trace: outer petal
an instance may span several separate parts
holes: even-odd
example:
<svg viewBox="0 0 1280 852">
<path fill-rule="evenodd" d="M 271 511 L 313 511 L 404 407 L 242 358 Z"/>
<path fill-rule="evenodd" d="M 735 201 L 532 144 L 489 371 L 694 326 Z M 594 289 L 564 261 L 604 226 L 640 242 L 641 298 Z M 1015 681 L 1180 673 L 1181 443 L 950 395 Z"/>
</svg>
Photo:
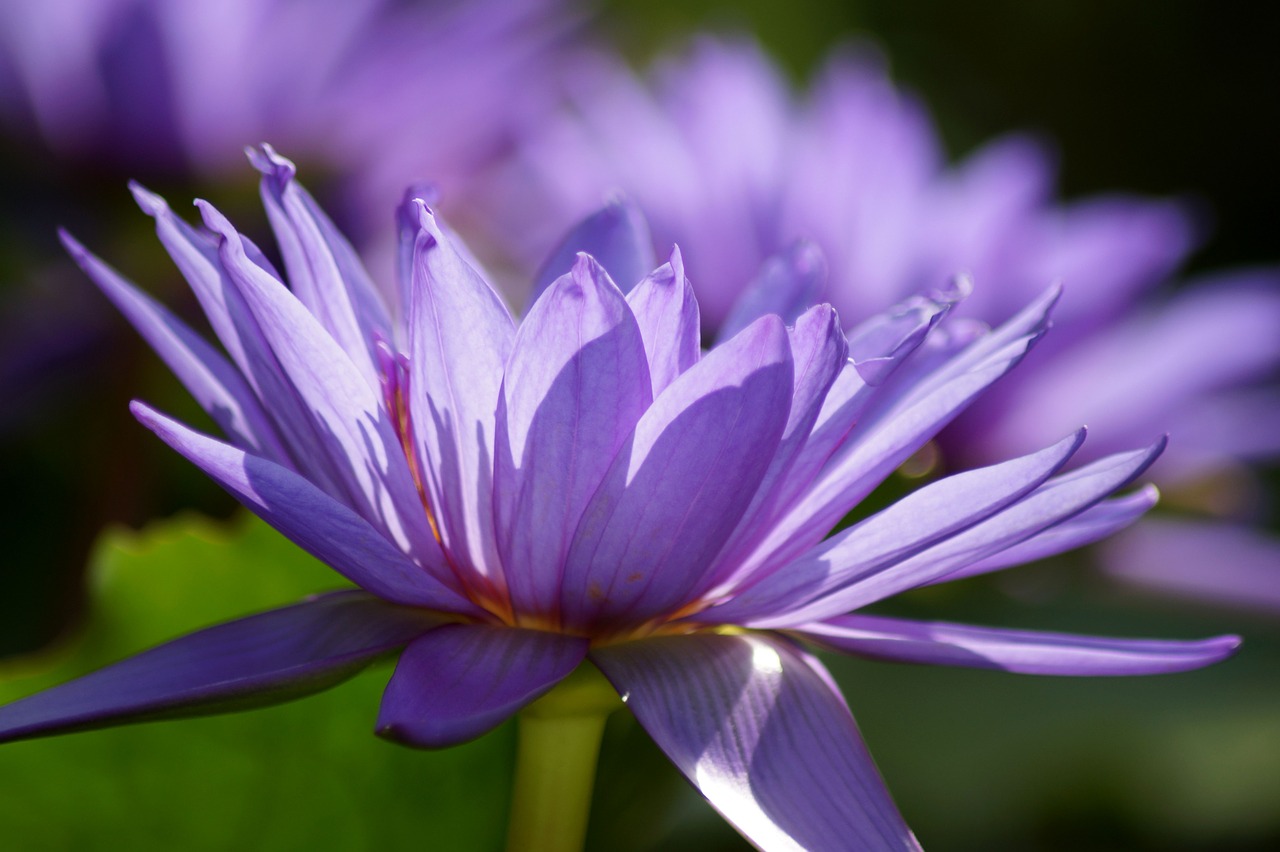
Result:
<svg viewBox="0 0 1280 852">
<path fill-rule="evenodd" d="M 1087 509 L 1140 475 L 1164 449 L 1164 440 L 1149 448 L 1108 457 L 1051 480 L 999 513 L 925 550 L 886 567 L 878 565 L 856 573 L 857 577 L 845 587 L 791 612 L 752 620 L 753 626 L 780 626 L 822 620 L 851 611 L 914 587 L 935 582 L 965 567 L 1023 542 Z"/>
<path fill-rule="evenodd" d="M 1080 676 L 1111 676 L 1156 674 L 1191 670 L 1221 661 L 1234 653 L 1241 643 L 1238 636 L 1223 636 L 1197 641 L 1115 639 L 1043 632 L 987 628 L 937 622 L 923 622 L 854 614 L 794 628 L 801 636 L 839 651 L 872 658 L 903 662 L 986 668 L 1029 674 Z"/>
<path fill-rule="evenodd" d="M 648 275 L 627 294 L 627 301 L 635 315 L 643 337 L 648 357 L 654 397 L 658 396 L 667 386 L 698 361 L 701 355 L 699 307 L 691 285 L 686 275 L 680 250 L 674 247 L 669 262 Z"/>
<path fill-rule="evenodd" d="M 144 294 L 89 252 L 69 234 L 61 232 L 62 241 L 75 260 L 160 356 L 201 406 L 236 445 L 291 468 L 292 463 L 267 415 L 245 380 L 226 359 L 188 326 L 157 302 Z"/>
<path fill-rule="evenodd" d="M 403 448 L 380 396 L 310 312 L 280 282 L 245 255 L 243 243 L 228 221 L 209 205 L 197 201 L 208 225 L 221 236 L 220 259 L 257 319 L 262 334 L 316 430 L 332 476 L 348 504 L 400 546 L 434 560 L 435 541 L 427 525 Z"/>
<path fill-rule="evenodd" d="M 388 312 L 353 248 L 306 191 L 296 182 L 294 164 L 265 144 L 259 149 L 248 149 L 249 159 L 262 174 L 261 194 L 286 266 L 292 291 L 307 307 L 345 352 L 373 387 L 377 387 L 378 375 L 374 350 L 376 335 L 390 337 L 392 329 Z"/>
<path fill-rule="evenodd" d="M 616 198 L 575 226 L 551 254 L 537 273 L 529 301 L 530 306 L 561 276 L 569 272 L 580 253 L 589 254 L 602 265 L 624 293 L 628 293 L 657 265 L 647 222 L 638 207 L 627 199 Z"/>
<path fill-rule="evenodd" d="M 0 742 L 127 723 L 240 710 L 281 702 L 326 689 L 354 675 L 370 661 L 401 646 L 441 623 L 440 617 L 425 611 L 397 606 L 359 592 L 340 592 L 199 631 L 142 653 L 88 675 L 0 708 Z"/>
<path fill-rule="evenodd" d="M 498 725 L 556 685 L 585 659 L 589 644 L 586 638 L 522 629 L 469 624 L 455 624 L 439 628 L 413 641 L 402 655 L 384 694 L 376 729 L 384 737 L 415 746 L 430 748 L 446 747 L 477 737 Z"/>
<path fill-rule="evenodd" d="M 991 572 L 1049 557 L 1105 539 L 1134 522 L 1156 504 L 1159 495 L 1155 486 L 1147 485 L 1132 494 L 1102 502 L 1020 543 L 941 578 L 939 583 Z"/>
<path fill-rule="evenodd" d="M 476 608 L 436 578 L 448 573 L 439 565 L 418 566 L 360 516 L 296 474 L 269 461 L 210 438 L 135 402 L 131 408 L 139 420 L 253 511 L 295 543 L 355 583 L 380 596 L 401 603 L 429 606 L 464 613 L 476 613 Z"/>
<path fill-rule="evenodd" d="M 728 343 L 713 350 L 660 396 L 637 424 L 629 452 L 620 453 L 584 514 L 566 561 L 561 608 L 567 625 L 584 626 L 602 618 L 615 622 L 622 617 L 641 621 L 687 603 L 758 488 L 781 438 L 792 393 L 792 363 L 785 330 L 777 317 L 765 317 Z"/>
<path fill-rule="evenodd" d="M 421 451 L 423 482 L 445 551 L 480 574 L 492 577 L 499 572 L 492 522 L 492 484 L 495 414 L 503 373 L 513 341 L 515 326 L 502 301 L 456 250 L 423 202 L 415 201 L 420 223 L 414 254 L 412 305 L 410 311 L 410 409 L 415 436 Z"/>
<path fill-rule="evenodd" d="M 819 246 L 802 239 L 782 252 L 767 259 L 756 277 L 745 287 L 719 331 L 718 338 L 726 341 L 761 316 L 774 313 L 790 325 L 807 309 L 820 301 L 827 279 L 827 264 Z"/>
<path fill-rule="evenodd" d="M 563 276 L 536 301 L 517 332 L 497 414 L 494 508 L 498 546 L 515 610 L 549 614 L 558 609 L 562 565 L 583 510 L 642 414 L 652 402 L 647 359 L 641 333 L 626 301 L 602 267 L 584 253 L 570 274 Z"/>
<path fill-rule="evenodd" d="M 887 792 L 845 703 L 820 664 L 780 637 L 756 634 L 738 636 L 695 634 L 687 636 L 657 638 L 595 649 L 590 657 L 618 690 L 643 727 L 712 805 L 754 844 L 765 850 L 882 850 L 919 848 Z"/>
<path fill-rule="evenodd" d="M 908 495 L 891 506 L 828 539 L 797 560 L 755 582 L 746 577 L 746 588 L 724 605 L 714 608 L 710 617 L 736 623 L 797 607 L 804 601 L 819 598 L 884 569 L 988 519 L 1041 485 L 1067 462 L 1085 440 L 1083 428 L 1052 447 L 1021 458 L 944 478 Z"/>
</svg>

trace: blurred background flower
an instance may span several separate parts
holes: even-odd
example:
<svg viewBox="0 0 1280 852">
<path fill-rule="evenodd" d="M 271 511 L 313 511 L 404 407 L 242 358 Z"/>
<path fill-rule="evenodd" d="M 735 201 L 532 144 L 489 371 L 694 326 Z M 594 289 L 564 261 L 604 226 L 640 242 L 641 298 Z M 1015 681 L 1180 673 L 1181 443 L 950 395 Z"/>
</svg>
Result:
<svg viewBox="0 0 1280 852">
<path fill-rule="evenodd" d="M 833 664 L 886 775 L 906 815 L 929 848 L 1271 849 L 1280 837 L 1280 695 L 1274 681 L 1280 642 L 1273 616 L 1247 618 L 1203 609 L 1202 600 L 1241 567 L 1274 572 L 1275 463 L 1248 468 L 1214 463 L 1215 475 L 1168 492 L 1163 506 L 1253 519 L 1248 540 L 1215 532 L 1185 541 L 1158 534 L 1116 545 L 1164 547 L 1165 558 L 1120 556 L 1127 566 L 1190 558 L 1188 609 L 1125 595 L 1076 564 L 1061 562 L 1020 571 L 999 588 L 978 579 L 908 601 L 897 614 L 928 616 L 941 604 L 973 621 L 1001 621 L 1010 592 L 1027 602 L 1025 627 L 1106 632 L 1148 622 L 1150 635 L 1243 631 L 1245 652 L 1195 684 L 1176 678 L 1090 691 L 972 673 L 899 672 L 873 664 Z M 1057 191 L 1070 211 L 1098 192 L 1172 201 L 1188 239 L 1132 280 L 1162 287 L 1145 305 L 1167 317 L 1211 286 L 1204 274 L 1275 263 L 1275 157 L 1280 128 L 1269 90 L 1279 75 L 1275 22 L 1202 2 L 1110 4 L 1095 0 L 953 6 L 913 0 L 791 4 L 610 0 L 590 20 L 597 44 L 619 44 L 639 69 L 698 31 L 749 33 L 783 69 L 780 86 L 806 91 L 832 48 L 871 37 L 887 57 L 896 92 L 918 92 L 937 124 L 939 164 L 969 164 L 990 140 L 1026 130 L 1057 156 Z M 184 416 L 194 415 L 176 386 L 106 306 L 59 257 L 53 228 L 65 224 L 151 283 L 177 285 L 123 186 L 134 177 L 175 198 L 205 193 L 233 216 L 258 204 L 248 183 L 203 189 L 194 154 L 121 161 L 119 143 L 78 153 L 69 140 L 50 147 L 13 63 L 20 53 L 6 33 L 0 67 L 4 90 L 0 215 L 0 375 L 6 395 L 0 467 L 13 495 L 6 513 L 0 648 L 39 648 L 74 620 L 84 556 L 105 519 L 141 522 L 185 505 L 224 515 L 231 503 L 158 448 L 128 416 L 126 400 L 142 395 Z M 659 848 L 676 822 L 704 848 L 736 848 L 701 804 L 624 725 L 604 751 L 595 823 L 598 848 Z M 359 180 L 370 172 L 318 153 L 354 150 L 358 119 L 335 114 L 290 141 L 266 135 L 292 157 L 337 179 L 315 187 L 346 230 L 359 236 L 385 230 L 392 206 L 370 213 Z M 426 153 L 445 112 L 428 108 L 476 48 L 437 71 L 428 94 L 413 94 L 368 126 L 400 128 L 365 153 L 382 169 L 404 161 L 405 177 L 377 178 L 369 187 L 453 174 Z M 74 749 L 93 751 L 108 777 L 124 777 L 120 755 L 162 750 L 178 766 L 205 762 L 174 738 L 133 740 L 71 738 L 66 765 L 80 765 Z M 396 842 L 358 815 L 379 812 L 375 800 L 353 801 L 336 777 L 317 806 L 334 832 L 310 835 L 317 843 L 364 837 Z M 110 783 L 85 796 L 83 838 L 99 838 L 138 823 Z M 47 786 L 11 803 L 36 838 L 51 812 L 70 827 L 73 814 L 56 809 L 69 781 L 51 768 Z M 255 757 L 228 752 L 222 742 L 215 751 L 238 780 L 222 782 L 214 811 L 255 822 L 243 805 L 270 795 L 240 796 Z M 92 59 L 71 40 L 31 41 L 54 46 L 40 61 L 101 68 L 87 91 L 101 91 L 115 60 Z M 533 59 L 501 79 L 515 111 L 555 69 Z M 311 6 L 304 33 L 284 26 L 249 45 L 306 65 L 285 46 L 292 36 L 311 38 L 325 17 Z M 157 790 L 135 775 L 134 789 L 172 820 L 186 812 L 178 790 Z M 1190 427 L 1214 435 L 1219 408 L 1173 395 Z M 366 15 L 418 15 L 432 3 L 360 4 Z M 131 591 L 138 610 L 197 606 L 170 589 L 164 602 Z M 483 222 L 445 196 L 443 209 L 461 229 Z M 209 614 L 208 621 L 289 599 L 276 597 Z M 1051 171 L 1042 196 L 1026 195 L 1032 206 L 1054 210 Z M 167 110 L 148 137 L 178 139 Z M 1159 283 L 1161 262 L 1196 284 Z M 260 83 L 232 100 L 236 109 L 273 87 Z M 235 139 L 226 160 L 244 175 L 238 156 L 247 139 Z M 69 848 L 68 833 L 46 834 L 45 848 Z M 1275 436 L 1265 408 L 1257 408 L 1258 434 Z M 534 34 L 564 33 L 563 17 L 533 29 Z M 171 821 L 153 832 L 155 849 L 173 837 Z M 1160 333 L 1158 321 L 1142 319 L 1132 333 Z M 463 234 L 480 249 L 493 248 L 476 229 Z M 106 13 L 93 12 L 77 26 L 100 27 Z M 1258 591 L 1240 599 L 1255 608 L 1269 599 Z M 1266 397 L 1231 395 L 1238 407 Z M 418 44 L 407 25 L 395 40 Z M 553 40 L 551 56 L 562 57 L 566 42 Z M 279 736 L 267 725 L 259 742 Z M 292 843 L 283 824 L 280 849 Z"/>
</svg>

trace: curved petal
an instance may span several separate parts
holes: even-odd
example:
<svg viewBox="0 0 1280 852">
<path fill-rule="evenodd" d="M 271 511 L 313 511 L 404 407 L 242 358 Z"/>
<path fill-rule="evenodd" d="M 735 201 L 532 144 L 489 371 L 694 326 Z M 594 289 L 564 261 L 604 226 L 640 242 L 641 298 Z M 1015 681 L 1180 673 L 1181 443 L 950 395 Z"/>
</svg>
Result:
<svg viewBox="0 0 1280 852">
<path fill-rule="evenodd" d="M 565 625 L 588 626 L 600 618 L 644 620 L 687 602 L 751 500 L 776 450 L 787 419 L 792 390 L 791 352 L 782 322 L 772 315 L 762 319 L 728 343 L 713 350 L 658 397 L 636 425 L 629 450 L 620 452 L 585 511 L 567 557 L 561 601 Z"/>
<path fill-rule="evenodd" d="M 208 226 L 220 236 L 219 258 L 256 318 L 262 334 L 317 433 L 331 476 L 339 483 L 344 501 L 401 547 L 426 555 L 435 547 L 403 449 L 379 391 L 367 381 L 314 315 L 279 281 L 246 256 L 244 244 L 230 223 L 209 204 L 197 202 Z"/>
<path fill-rule="evenodd" d="M 215 349 L 171 312 L 139 290 L 91 253 L 66 232 L 59 232 L 62 242 L 77 263 L 138 331 L 233 443 L 289 468 L 293 465 L 265 411 L 240 373 Z"/>
<path fill-rule="evenodd" d="M 653 396 L 658 396 L 677 378 L 696 363 L 701 356 L 699 307 L 692 287 L 685 274 L 681 252 L 675 246 L 668 262 L 650 273 L 626 295 L 639 325 L 648 357 Z"/>
<path fill-rule="evenodd" d="M 502 388 L 496 424 L 494 512 L 497 542 L 514 608 L 519 612 L 552 613 L 559 605 L 561 570 L 580 517 L 616 455 L 651 402 L 647 357 L 640 330 L 624 297 L 599 264 L 586 254 L 534 304 L 517 332 Z"/>
<path fill-rule="evenodd" d="M 1223 636 L 1197 641 L 1118 639 L 1043 632 L 989 628 L 939 622 L 924 622 L 854 614 L 793 628 L 799 635 L 835 650 L 866 657 L 901 662 L 985 668 L 1028 674 L 1076 676 L 1115 676 L 1155 674 L 1187 671 L 1218 662 L 1234 654 L 1242 641 L 1236 636 Z"/>
<path fill-rule="evenodd" d="M 1064 465 L 1085 441 L 1083 428 L 1050 448 L 1021 458 L 947 477 L 915 491 L 887 508 L 822 542 L 807 554 L 755 582 L 725 604 L 711 609 L 708 616 L 734 623 L 775 614 L 822 597 L 883 570 L 992 517 L 1037 488 Z"/>
<path fill-rule="evenodd" d="M 424 749 L 446 747 L 478 737 L 506 720 L 568 676 L 586 657 L 589 642 L 586 638 L 523 629 L 472 624 L 447 625 L 415 639 L 402 654 L 384 694 L 377 724 L 378 735 Z"/>
<path fill-rule="evenodd" d="M 694 634 L 643 640 L 594 649 L 591 658 L 624 698 L 624 702 L 663 751 L 721 814 L 759 848 L 771 850 L 898 850 L 919 848 L 885 788 L 848 709 L 820 663 L 781 637 L 758 634 L 737 635 Z"/>
<path fill-rule="evenodd" d="M 392 328 L 386 307 L 351 245 L 295 178 L 295 165 L 265 144 L 247 150 L 250 161 L 262 174 L 261 195 L 286 267 L 292 291 L 347 354 L 372 386 L 377 388 L 378 374 L 374 352 L 376 336 L 391 337 Z"/>
<path fill-rule="evenodd" d="M 624 198 L 616 198 L 574 226 L 539 269 L 528 302 L 530 307 L 559 277 L 569 272 L 580 253 L 590 254 L 604 269 L 624 293 L 628 293 L 657 265 L 648 225 L 638 206 Z"/>
<path fill-rule="evenodd" d="M 492 486 L 495 415 L 503 373 L 514 338 L 515 326 L 503 302 L 459 253 L 423 201 L 414 200 L 419 226 L 415 242 L 410 317 L 410 410 L 413 430 L 420 452 L 423 484 L 443 547 L 452 558 L 483 576 L 495 578 L 500 568 L 492 533 Z"/>
<path fill-rule="evenodd" d="M 887 566 L 879 565 L 858 573 L 853 582 L 786 613 L 775 612 L 750 622 L 754 626 L 780 627 L 825 619 L 851 611 L 915 587 L 936 582 L 969 565 L 1029 539 L 1086 510 L 1140 475 L 1164 449 L 1164 439 L 1147 449 L 1113 455 L 1050 480 L 1000 512 L 924 550 Z"/>
<path fill-rule="evenodd" d="M 439 615 L 394 605 L 360 592 L 339 592 L 202 630 L 141 653 L 90 674 L 0 708 L 0 742 L 136 722 L 233 711 L 282 702 L 326 689 L 356 674 L 372 660 L 398 648 L 441 623 Z"/>
<path fill-rule="evenodd" d="M 189 459 L 257 515 L 308 552 L 356 584 L 384 598 L 402 603 L 434 607 L 461 613 L 475 613 L 477 609 L 436 577 L 448 577 L 448 570 L 438 565 L 418 566 L 360 516 L 296 474 L 273 463 L 199 433 L 135 401 L 130 408 L 138 419 L 181 454 Z"/>
</svg>

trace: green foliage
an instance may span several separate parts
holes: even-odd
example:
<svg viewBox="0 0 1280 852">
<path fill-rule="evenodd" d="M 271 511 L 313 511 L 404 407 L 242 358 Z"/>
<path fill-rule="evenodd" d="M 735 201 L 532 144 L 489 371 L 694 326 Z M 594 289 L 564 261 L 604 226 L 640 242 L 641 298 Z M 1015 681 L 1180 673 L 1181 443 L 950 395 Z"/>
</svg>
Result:
<svg viewBox="0 0 1280 852">
<path fill-rule="evenodd" d="M 0 829 L 4 848 L 28 850 L 282 850 L 497 849 L 503 837 L 513 739 L 509 726 L 471 744 L 438 752 L 419 752 L 386 743 L 371 735 L 380 695 L 391 669 L 383 664 L 324 694 L 277 707 L 226 716 L 146 724 L 0 746 Z M 0 668 L 0 700 L 7 702 L 168 639 L 220 621 L 293 602 L 308 594 L 341 586 L 341 579 L 256 519 L 243 518 L 225 527 L 194 516 L 153 524 L 141 533 L 113 529 L 102 536 L 91 562 L 93 612 L 77 639 L 38 660 L 20 660 Z"/>
</svg>

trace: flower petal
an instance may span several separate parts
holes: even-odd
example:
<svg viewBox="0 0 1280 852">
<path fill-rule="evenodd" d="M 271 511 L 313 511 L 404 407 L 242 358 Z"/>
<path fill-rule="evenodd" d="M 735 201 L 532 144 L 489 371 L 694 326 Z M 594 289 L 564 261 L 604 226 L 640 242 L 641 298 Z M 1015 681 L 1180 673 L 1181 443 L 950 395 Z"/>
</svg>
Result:
<svg viewBox="0 0 1280 852">
<path fill-rule="evenodd" d="M 439 563 L 416 564 L 361 517 L 300 476 L 269 461 L 199 433 L 135 401 L 131 407 L 136 417 L 182 455 L 189 459 L 245 505 L 295 543 L 356 584 L 380 596 L 396 602 L 435 607 L 463 614 L 477 611 L 439 578 L 448 578 L 448 570 Z"/>
<path fill-rule="evenodd" d="M 851 611 L 909 589 L 938 581 L 965 567 L 1027 540 L 1082 512 L 1141 475 L 1162 451 L 1166 441 L 1162 440 L 1149 448 L 1111 456 L 1052 479 L 1002 511 L 930 547 L 888 567 L 876 566 L 862 573 L 851 583 L 786 614 L 777 613 L 750 621 L 753 626 L 789 626 L 799 623 L 822 620 Z"/>
<path fill-rule="evenodd" d="M 879 850 L 919 848 L 885 788 L 848 709 L 819 662 L 780 637 L 757 634 L 740 635 L 694 634 L 643 640 L 594 649 L 590 656 L 623 697 L 627 706 L 663 751 L 721 814 L 759 848 L 771 850 Z"/>
<path fill-rule="evenodd" d="M 669 262 L 649 274 L 627 294 L 627 301 L 634 313 L 645 342 L 654 397 L 658 395 L 680 375 L 698 361 L 701 355 L 699 307 L 691 285 L 684 271 L 683 261 L 679 249 L 674 247 Z"/>
<path fill-rule="evenodd" d="M 1132 494 L 1104 501 L 1022 542 L 940 578 L 939 583 L 996 571 L 1042 559 L 1099 541 L 1130 525 L 1156 504 L 1159 494 L 1155 486 L 1147 485 Z M 1234 559 L 1235 551 L 1223 550 L 1232 553 Z"/>
<path fill-rule="evenodd" d="M 292 463 L 265 411 L 240 373 L 215 349 L 177 317 L 131 284 L 65 232 L 59 232 L 62 242 L 77 263 L 138 331 L 234 444 L 290 468 Z"/>
<path fill-rule="evenodd" d="M 378 387 L 378 373 L 374 351 L 377 334 L 387 339 L 393 332 L 386 307 L 353 248 L 302 186 L 295 181 L 295 165 L 265 144 L 248 150 L 249 160 L 262 173 L 261 194 L 284 261 L 292 291 L 340 346 L 373 387 Z"/>
<path fill-rule="evenodd" d="M 436 548 L 400 441 L 379 391 L 370 384 L 311 312 L 278 280 L 250 259 L 236 230 L 210 205 L 197 201 L 207 225 L 220 236 L 219 259 L 257 319 L 259 329 L 315 429 L 331 475 L 341 489 L 337 496 L 403 549 L 418 553 L 430 553 Z"/>
<path fill-rule="evenodd" d="M 759 317 L 769 314 L 776 314 L 789 324 L 793 323 L 803 312 L 820 301 L 827 279 L 827 264 L 819 246 L 801 239 L 781 253 L 772 256 L 765 261 L 756 277 L 744 288 L 718 332 L 719 340 L 728 340 Z"/>
<path fill-rule="evenodd" d="M 792 389 L 791 351 L 779 318 L 770 315 L 712 351 L 657 398 L 635 427 L 629 451 L 620 452 L 583 516 L 566 561 L 561 609 L 567 625 L 588 626 L 600 618 L 644 620 L 688 601 L 691 590 L 701 584 L 715 555 L 737 524 L 776 452 L 787 418 Z"/>
<path fill-rule="evenodd" d="M 402 654 L 384 694 L 377 724 L 378 735 L 414 746 L 434 749 L 454 745 L 484 734 L 551 689 L 585 659 L 589 644 L 586 638 L 538 631 L 474 624 L 455 624 L 442 627 L 414 640 Z"/>
<path fill-rule="evenodd" d="M 797 560 L 753 582 L 726 603 L 711 610 L 712 617 L 735 623 L 782 612 L 822 597 L 883 570 L 991 517 L 1034 490 L 1062 467 L 1081 446 L 1085 437 L 1083 428 L 1050 448 L 1021 458 L 944 478 L 912 493 L 883 510 L 822 542 Z"/>
<path fill-rule="evenodd" d="M 1027 674 L 1078 676 L 1109 676 L 1142 675 L 1185 671 L 1216 663 L 1232 655 L 1241 644 L 1238 636 L 1223 636 L 1197 641 L 1119 639 L 1044 632 L 988 628 L 938 622 L 926 622 L 853 614 L 794 628 L 801 636 L 838 651 L 890 661 L 996 669 Z"/>
<path fill-rule="evenodd" d="M 643 214 L 635 204 L 624 198 L 615 198 L 572 228 L 544 263 L 537 274 L 528 302 L 529 307 L 560 277 L 571 270 L 579 253 L 589 254 L 604 268 L 623 293 L 628 293 L 657 265 L 648 225 Z"/>
<path fill-rule="evenodd" d="M 595 259 L 582 253 L 570 273 L 560 278 L 535 302 L 517 332 L 503 384 L 496 425 L 494 516 L 499 549 L 514 607 L 520 612 L 552 613 L 559 607 L 560 573 L 580 517 L 623 444 L 651 402 L 648 364 L 641 332 L 625 298 Z"/>
<path fill-rule="evenodd" d="M 421 452 L 423 482 L 443 547 L 455 560 L 483 576 L 494 577 L 500 568 L 494 541 L 492 515 L 492 487 L 495 415 L 502 378 L 516 328 L 503 302 L 454 247 L 424 203 L 415 200 L 419 225 L 414 252 L 410 332 L 410 407 L 413 430 Z"/>
<path fill-rule="evenodd" d="M 0 708 L 0 742 L 127 723 L 240 710 L 282 702 L 326 689 L 354 675 L 372 660 L 402 646 L 441 623 L 440 617 L 424 611 L 397 606 L 359 592 L 339 592 L 202 630 L 141 653 L 90 674 Z"/>
</svg>

